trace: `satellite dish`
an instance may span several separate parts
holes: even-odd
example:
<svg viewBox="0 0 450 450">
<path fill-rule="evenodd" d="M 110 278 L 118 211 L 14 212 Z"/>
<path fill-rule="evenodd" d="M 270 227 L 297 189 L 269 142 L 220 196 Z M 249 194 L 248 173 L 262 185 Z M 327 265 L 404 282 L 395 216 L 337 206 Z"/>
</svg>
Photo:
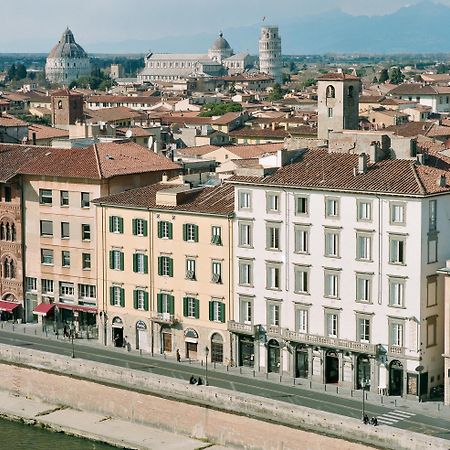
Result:
<svg viewBox="0 0 450 450">
<path fill-rule="evenodd" d="M 130 139 L 132 137 L 133 133 L 131 129 L 128 129 L 125 134 L 126 138 Z"/>
<path fill-rule="evenodd" d="M 416 366 L 415 371 L 416 371 L 420 373 L 421 372 L 424 370 L 424 366 L 421 366 L 421 365 L 417 367 Z"/>
</svg>

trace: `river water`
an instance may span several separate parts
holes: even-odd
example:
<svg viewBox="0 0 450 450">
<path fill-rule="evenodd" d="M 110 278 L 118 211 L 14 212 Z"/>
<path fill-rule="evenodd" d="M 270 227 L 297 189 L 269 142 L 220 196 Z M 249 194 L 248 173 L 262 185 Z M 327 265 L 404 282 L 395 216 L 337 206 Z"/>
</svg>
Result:
<svg viewBox="0 0 450 450">
<path fill-rule="evenodd" d="M 68 436 L 62 433 L 56 433 L 40 428 L 6 420 L 0 419 L 0 448 L 7 450 L 100 450 L 111 450 L 116 448 L 108 445 L 87 440 Z"/>
</svg>

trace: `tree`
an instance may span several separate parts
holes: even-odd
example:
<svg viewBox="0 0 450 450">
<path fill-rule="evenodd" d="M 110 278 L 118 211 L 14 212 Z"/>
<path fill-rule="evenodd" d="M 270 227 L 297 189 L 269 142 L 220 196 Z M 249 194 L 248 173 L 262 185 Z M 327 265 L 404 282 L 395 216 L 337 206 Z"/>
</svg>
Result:
<svg viewBox="0 0 450 450">
<path fill-rule="evenodd" d="M 221 116 L 229 112 L 238 112 L 242 111 L 242 106 L 238 103 L 207 103 L 202 107 L 202 111 L 199 115 L 200 117 L 204 117 Z"/>
<path fill-rule="evenodd" d="M 294 61 L 291 61 L 289 64 L 289 71 L 292 73 L 297 72 L 297 66 Z"/>
<path fill-rule="evenodd" d="M 445 64 L 439 64 L 437 68 L 437 74 L 445 74 L 449 72 L 449 66 L 448 66 Z"/>
<path fill-rule="evenodd" d="M 14 81 L 16 76 L 17 70 L 16 65 L 13 63 L 9 69 L 8 72 L 8 79 L 12 81 L 13 79 Z"/>
<path fill-rule="evenodd" d="M 22 64 L 18 64 L 17 67 L 15 79 L 17 80 L 21 80 L 27 78 L 27 71 L 24 65 Z"/>
<path fill-rule="evenodd" d="M 379 81 L 380 83 L 384 83 L 389 80 L 389 74 L 387 69 L 382 69 L 381 73 L 380 74 Z"/>
<path fill-rule="evenodd" d="M 313 78 L 309 78 L 305 80 L 301 83 L 301 87 L 303 88 L 306 88 L 312 86 L 316 84 L 316 80 Z"/>
<path fill-rule="evenodd" d="M 405 77 L 403 73 L 401 71 L 399 67 L 393 67 L 391 70 L 390 78 L 390 82 L 393 84 L 400 84 L 404 81 Z"/>
<path fill-rule="evenodd" d="M 270 102 L 281 100 L 283 97 L 283 92 L 279 83 L 275 83 L 272 87 L 272 91 L 269 96 L 269 101 L 272 101 Z"/>
</svg>

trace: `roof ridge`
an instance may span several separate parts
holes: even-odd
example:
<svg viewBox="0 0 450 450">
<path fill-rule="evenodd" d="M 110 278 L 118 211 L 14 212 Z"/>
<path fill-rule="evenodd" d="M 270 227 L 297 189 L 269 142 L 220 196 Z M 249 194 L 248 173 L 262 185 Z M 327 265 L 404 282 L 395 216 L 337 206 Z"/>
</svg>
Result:
<svg viewBox="0 0 450 450">
<path fill-rule="evenodd" d="M 422 194 L 426 194 L 426 190 L 418 174 L 416 169 L 417 167 L 415 163 L 414 162 L 410 162 L 410 165 L 409 165 L 413 173 L 413 175 L 419 187 L 421 195 Z"/>
<path fill-rule="evenodd" d="M 100 162 L 100 158 L 98 152 L 97 144 L 95 142 L 93 145 L 94 153 L 96 161 L 98 171 L 100 179 L 103 179 L 103 175 L 101 166 Z"/>
</svg>

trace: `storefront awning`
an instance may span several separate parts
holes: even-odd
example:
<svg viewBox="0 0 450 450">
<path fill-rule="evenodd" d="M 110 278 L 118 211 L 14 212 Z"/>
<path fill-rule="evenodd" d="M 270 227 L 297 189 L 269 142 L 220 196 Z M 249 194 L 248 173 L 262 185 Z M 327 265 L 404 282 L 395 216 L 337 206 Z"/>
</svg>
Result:
<svg viewBox="0 0 450 450">
<path fill-rule="evenodd" d="M 16 303 L 4 301 L 0 301 L 0 311 L 8 312 L 10 313 L 16 308 L 20 306 L 20 303 Z"/>
<path fill-rule="evenodd" d="M 55 304 L 44 303 L 40 303 L 33 311 L 33 315 L 34 314 L 45 316 L 55 307 Z"/>
<path fill-rule="evenodd" d="M 95 314 L 97 313 L 97 309 L 98 308 L 89 306 L 83 305 L 69 304 L 63 303 L 56 303 L 55 305 L 60 309 L 65 309 L 75 311 L 91 313 Z"/>
</svg>

